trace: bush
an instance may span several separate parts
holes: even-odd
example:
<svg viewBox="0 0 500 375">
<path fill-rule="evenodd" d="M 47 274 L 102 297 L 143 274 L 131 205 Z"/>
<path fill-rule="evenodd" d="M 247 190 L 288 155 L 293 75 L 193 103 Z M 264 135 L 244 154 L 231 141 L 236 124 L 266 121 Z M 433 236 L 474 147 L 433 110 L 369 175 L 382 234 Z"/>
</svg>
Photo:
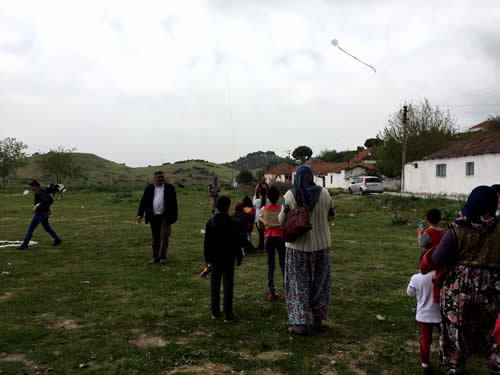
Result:
<svg viewBox="0 0 500 375">
<path fill-rule="evenodd" d="M 396 226 L 408 225 L 409 219 L 408 217 L 404 217 L 398 214 L 394 214 L 391 218 L 391 225 Z"/>
<path fill-rule="evenodd" d="M 237 182 L 240 183 L 245 183 L 252 182 L 253 180 L 253 174 L 248 170 L 242 170 L 237 177 Z"/>
</svg>

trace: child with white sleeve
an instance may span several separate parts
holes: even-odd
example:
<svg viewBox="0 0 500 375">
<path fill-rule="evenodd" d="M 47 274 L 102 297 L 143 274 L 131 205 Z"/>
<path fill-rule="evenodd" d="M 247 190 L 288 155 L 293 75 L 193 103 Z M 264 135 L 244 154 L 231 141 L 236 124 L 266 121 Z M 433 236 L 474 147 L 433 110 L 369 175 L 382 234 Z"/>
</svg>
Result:
<svg viewBox="0 0 500 375">
<path fill-rule="evenodd" d="M 407 291 L 408 296 L 417 297 L 417 307 L 416 318 L 420 333 L 420 347 L 422 371 L 423 374 L 431 374 L 430 361 L 430 349 L 432 341 L 432 334 L 434 326 L 439 330 L 439 324 L 441 320 L 440 309 L 440 304 L 434 302 L 432 293 L 433 285 L 432 280 L 435 274 L 435 270 L 423 275 L 420 273 L 413 275 L 408 286 Z"/>
</svg>

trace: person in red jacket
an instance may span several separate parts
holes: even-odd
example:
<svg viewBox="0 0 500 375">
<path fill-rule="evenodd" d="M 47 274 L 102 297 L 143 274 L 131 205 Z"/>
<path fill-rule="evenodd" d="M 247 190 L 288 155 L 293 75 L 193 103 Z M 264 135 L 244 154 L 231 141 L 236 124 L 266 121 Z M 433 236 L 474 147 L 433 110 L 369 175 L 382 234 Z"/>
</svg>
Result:
<svg viewBox="0 0 500 375">
<path fill-rule="evenodd" d="M 437 246 L 440 242 L 445 233 L 445 231 L 438 225 L 441 220 L 441 212 L 438 208 L 433 208 L 428 210 L 426 217 L 426 220 L 428 224 L 428 228 L 425 229 L 421 228 L 417 228 L 418 240 L 418 244 L 422 247 L 427 251 Z"/>
</svg>

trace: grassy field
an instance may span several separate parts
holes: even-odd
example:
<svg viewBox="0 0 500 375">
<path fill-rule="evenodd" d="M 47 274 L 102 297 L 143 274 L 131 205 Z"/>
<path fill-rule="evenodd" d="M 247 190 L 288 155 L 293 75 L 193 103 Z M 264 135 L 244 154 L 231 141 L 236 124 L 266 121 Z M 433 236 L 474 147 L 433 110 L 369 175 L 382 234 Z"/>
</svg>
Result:
<svg viewBox="0 0 500 375">
<path fill-rule="evenodd" d="M 9 248 L 0 248 L 0 374 L 232 374 L 419 374 L 418 329 L 415 320 L 415 300 L 405 296 L 409 279 L 417 270 L 417 259 L 420 251 L 416 243 L 416 224 L 430 207 L 439 206 L 450 216 L 459 208 L 458 202 L 379 196 L 334 196 L 338 217 L 332 228 L 332 294 L 328 332 L 304 337 L 290 337 L 286 334 L 287 316 L 284 301 L 267 302 L 266 261 L 264 254 L 250 254 L 236 271 L 234 309 L 240 320 L 234 323 L 212 320 L 209 311 L 209 280 L 199 278 L 203 263 L 201 230 L 211 214 L 204 187 L 177 190 L 181 216 L 173 228 L 167 267 L 148 264 L 150 257 L 150 230 L 148 226 L 136 224 L 134 220 L 141 191 L 118 193 L 110 192 L 68 193 L 63 200 L 55 202 L 51 222 L 64 241 L 60 247 L 52 248 L 50 237 L 39 227 L 32 238 L 40 243 L 24 252 Z M 30 219 L 32 196 L 18 195 L 18 190 L 0 192 L 0 240 L 21 240 Z M 476 359 L 468 362 L 471 375 L 486 373 L 486 367 Z M 233 199 L 241 199 L 243 192 L 235 190 L 227 192 Z M 438 364 L 437 339 L 433 347 L 433 362 Z"/>
</svg>

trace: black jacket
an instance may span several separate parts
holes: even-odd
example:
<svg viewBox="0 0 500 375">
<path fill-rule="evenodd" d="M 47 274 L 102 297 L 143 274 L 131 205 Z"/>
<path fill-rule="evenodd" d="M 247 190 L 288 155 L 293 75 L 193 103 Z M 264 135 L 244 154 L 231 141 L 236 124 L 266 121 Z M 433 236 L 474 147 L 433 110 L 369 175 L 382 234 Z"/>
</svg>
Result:
<svg viewBox="0 0 500 375">
<path fill-rule="evenodd" d="M 178 208 L 176 194 L 174 186 L 168 183 L 164 183 L 164 198 L 165 212 L 167 220 L 167 223 L 172 224 L 176 222 L 178 217 Z M 145 221 L 147 225 L 151 218 L 154 215 L 153 210 L 153 201 L 154 197 L 155 185 L 153 184 L 148 184 L 145 189 L 142 197 L 140 203 L 137 215 L 138 217 L 142 217 L 146 213 Z"/>
<path fill-rule="evenodd" d="M 39 205 L 36 210 L 37 213 L 47 213 L 50 211 L 50 207 L 53 202 L 53 198 L 50 195 L 45 188 L 42 188 L 35 192 L 35 198 L 34 203 L 35 205 L 39 204 Z"/>
<path fill-rule="evenodd" d="M 240 263 L 242 259 L 242 245 L 236 224 L 228 214 L 223 214 L 219 213 L 209 220 L 206 225 L 204 243 L 204 253 L 206 264 L 213 264 L 221 266 L 233 266 L 236 260 Z"/>
</svg>

